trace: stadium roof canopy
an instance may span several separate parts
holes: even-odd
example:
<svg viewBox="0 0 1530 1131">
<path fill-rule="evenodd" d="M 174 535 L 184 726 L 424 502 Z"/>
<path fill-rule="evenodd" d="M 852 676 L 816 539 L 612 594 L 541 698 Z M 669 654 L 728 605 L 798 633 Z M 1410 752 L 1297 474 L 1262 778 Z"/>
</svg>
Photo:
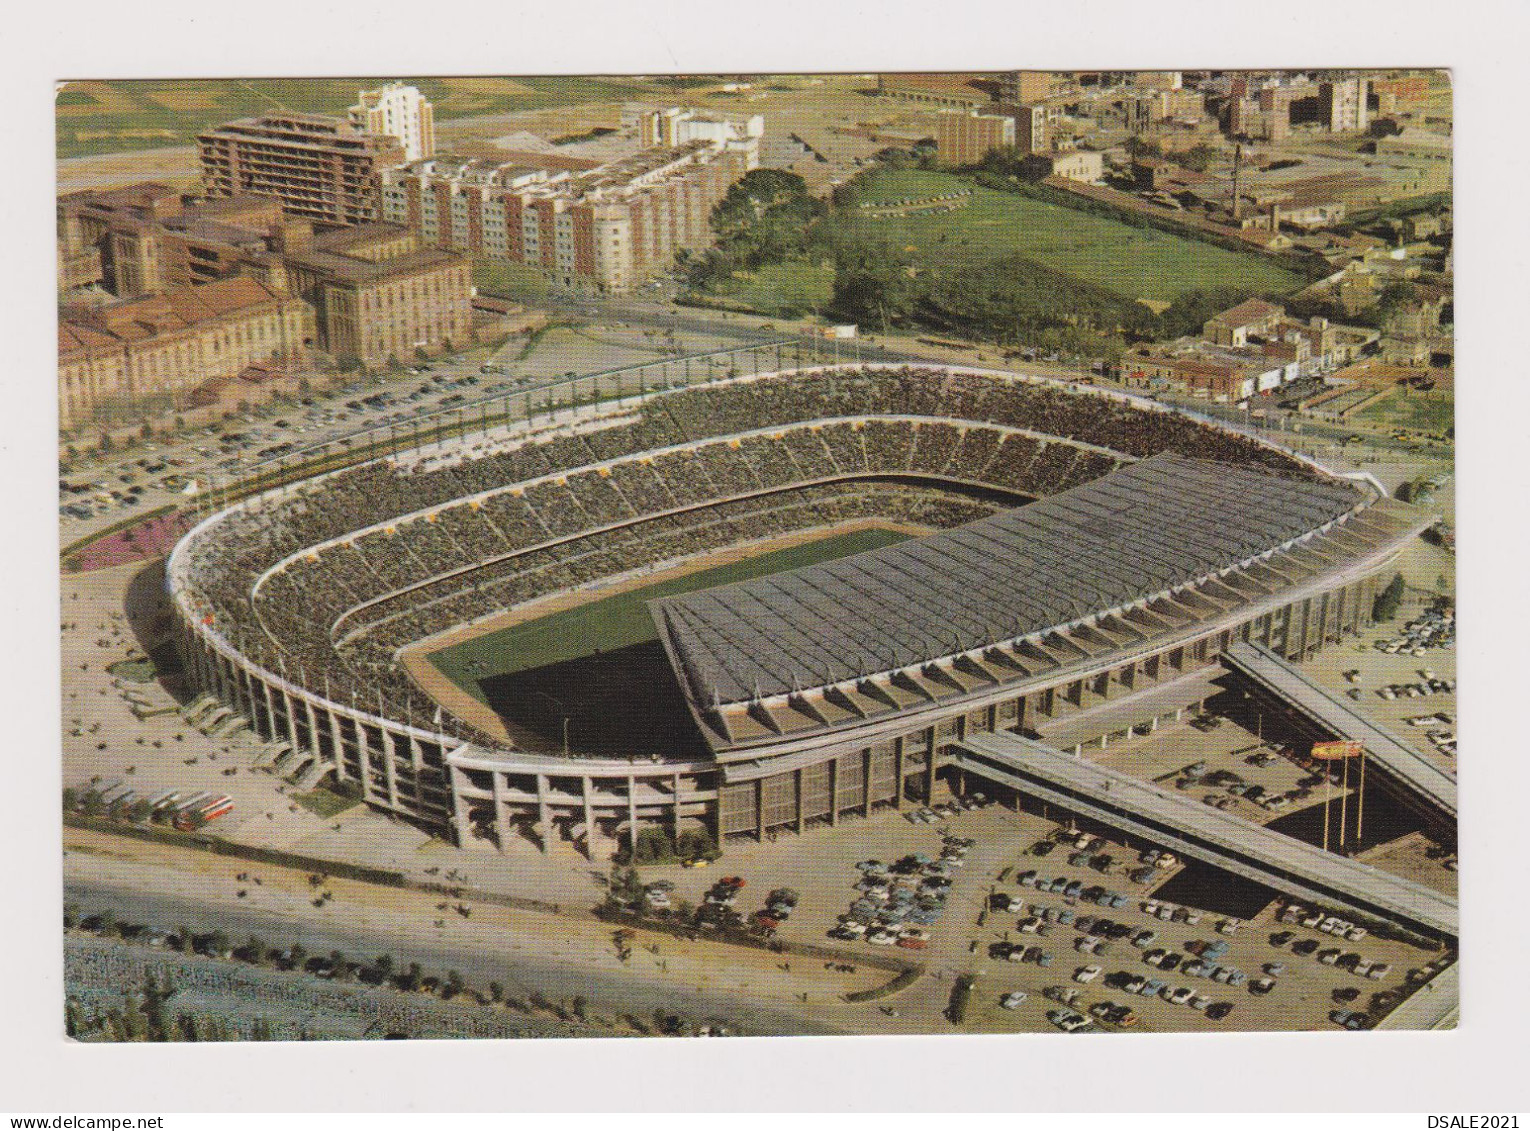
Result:
<svg viewBox="0 0 1530 1131">
<path fill-rule="evenodd" d="M 1064 626 L 1215 575 L 1319 529 L 1359 507 L 1364 496 L 1352 486 L 1163 453 L 1137 462 L 1079 487 L 930 536 L 791 571 L 649 602 L 681 679 L 700 704 L 743 703 L 894 671 Z"/>
</svg>

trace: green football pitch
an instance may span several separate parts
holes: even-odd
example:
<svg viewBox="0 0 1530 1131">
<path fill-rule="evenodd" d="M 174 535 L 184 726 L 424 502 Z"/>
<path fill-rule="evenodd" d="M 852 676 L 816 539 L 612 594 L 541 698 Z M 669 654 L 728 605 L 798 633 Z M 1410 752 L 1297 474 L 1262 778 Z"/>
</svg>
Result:
<svg viewBox="0 0 1530 1131">
<path fill-rule="evenodd" d="M 483 685 L 502 677 L 658 641 L 658 632 L 644 604 L 650 600 L 781 572 L 900 542 L 908 536 L 892 530 L 869 528 L 832 535 L 629 590 L 490 633 L 429 653 L 428 660 L 449 680 L 481 702 L 490 702 Z"/>
</svg>

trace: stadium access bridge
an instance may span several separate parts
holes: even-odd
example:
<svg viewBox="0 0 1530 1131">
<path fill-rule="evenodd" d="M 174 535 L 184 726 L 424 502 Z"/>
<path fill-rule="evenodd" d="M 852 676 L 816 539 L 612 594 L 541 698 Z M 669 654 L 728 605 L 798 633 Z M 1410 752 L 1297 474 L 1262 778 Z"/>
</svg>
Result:
<svg viewBox="0 0 1530 1131">
<path fill-rule="evenodd" d="M 1115 769 L 1074 756 L 1011 732 L 971 735 L 951 748 L 952 766 L 1121 831 L 1136 840 L 1171 849 L 1185 858 L 1200 860 L 1283 893 L 1369 921 L 1396 924 L 1436 941 L 1453 942 L 1459 934 L 1457 901 L 1437 891 L 1355 860 L 1330 853 L 1237 815 L 1205 805 Z"/>
<path fill-rule="evenodd" d="M 1369 721 L 1308 676 L 1256 642 L 1239 642 L 1225 652 L 1223 662 L 1251 683 L 1256 695 L 1319 737 L 1353 740 L 1361 744 L 1370 767 L 1379 771 L 1405 802 L 1436 823 L 1447 825 L 1453 832 L 1457 814 L 1457 781 L 1454 775 Z"/>
</svg>

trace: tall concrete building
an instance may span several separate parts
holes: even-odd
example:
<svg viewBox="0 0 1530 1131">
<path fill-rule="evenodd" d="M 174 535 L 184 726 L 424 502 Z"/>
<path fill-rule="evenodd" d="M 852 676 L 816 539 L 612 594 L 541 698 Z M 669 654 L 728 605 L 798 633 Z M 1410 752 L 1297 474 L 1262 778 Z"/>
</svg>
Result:
<svg viewBox="0 0 1530 1131">
<path fill-rule="evenodd" d="M 380 171 L 405 163 L 405 148 L 396 137 L 365 132 L 341 118 L 301 114 L 269 114 L 262 117 L 234 121 L 198 135 L 204 193 L 211 198 L 253 194 L 278 198 L 289 215 L 336 224 L 356 224 L 378 219 Z"/>
<path fill-rule="evenodd" d="M 1052 95 L 1057 84 L 1057 76 L 1050 72 L 1017 70 L 1003 73 L 998 78 L 998 101 L 1020 104 L 1031 104 L 1044 101 Z"/>
<path fill-rule="evenodd" d="M 937 116 L 937 160 L 946 165 L 965 166 L 978 164 L 992 150 L 1015 146 L 1016 142 L 1016 120 L 1007 114 L 981 114 L 975 111 L 943 110 Z"/>
<path fill-rule="evenodd" d="M 1336 132 L 1353 132 L 1365 130 L 1369 122 L 1367 102 L 1369 86 L 1368 80 L 1363 77 L 1353 77 L 1345 79 L 1327 81 L 1320 83 L 1319 94 L 1323 119 L 1330 130 Z"/>
<path fill-rule="evenodd" d="M 357 103 L 348 109 L 348 120 L 353 127 L 369 134 L 391 136 L 402 144 L 406 161 L 417 161 L 434 155 L 436 149 L 432 105 L 416 87 L 395 81 L 377 89 L 360 91 Z"/>
</svg>

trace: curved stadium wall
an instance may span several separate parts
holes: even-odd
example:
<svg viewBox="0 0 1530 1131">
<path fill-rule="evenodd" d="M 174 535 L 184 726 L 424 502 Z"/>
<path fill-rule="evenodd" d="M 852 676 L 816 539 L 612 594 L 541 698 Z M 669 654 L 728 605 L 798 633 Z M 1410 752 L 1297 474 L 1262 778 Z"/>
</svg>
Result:
<svg viewBox="0 0 1530 1131">
<path fill-rule="evenodd" d="M 1141 725 L 1154 726 L 1168 700 L 1203 694 L 1206 674 L 1232 640 L 1252 639 L 1299 658 L 1359 627 L 1368 615 L 1376 574 L 1418 530 L 1417 515 L 1277 446 L 1137 397 L 986 370 L 878 365 L 783 370 L 624 397 L 482 431 L 271 489 L 205 518 L 174 549 L 167 568 L 189 679 L 242 713 L 260 734 L 285 747 L 281 768 L 310 782 L 327 773 L 358 786 L 367 801 L 457 838 L 572 840 L 590 848 L 597 835 L 634 839 L 644 824 L 758 837 L 932 795 L 946 747 L 976 729 L 1014 728 L 1072 747 L 1120 734 L 1120 704 L 1142 703 Z M 446 713 L 400 670 L 398 650 L 463 624 L 752 542 L 865 519 L 936 530 L 930 537 L 789 573 L 650 603 L 699 742 L 682 755 L 623 756 L 515 748 Z"/>
</svg>

